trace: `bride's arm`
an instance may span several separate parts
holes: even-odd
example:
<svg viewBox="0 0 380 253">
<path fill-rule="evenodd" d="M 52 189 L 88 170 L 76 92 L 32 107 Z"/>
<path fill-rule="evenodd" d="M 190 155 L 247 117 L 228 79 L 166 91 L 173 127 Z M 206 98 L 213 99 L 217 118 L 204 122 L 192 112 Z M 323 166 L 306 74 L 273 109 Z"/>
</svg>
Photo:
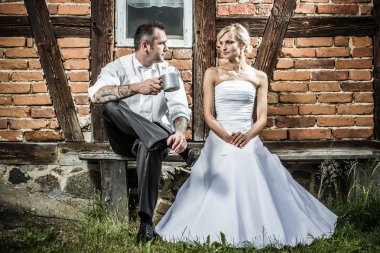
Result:
<svg viewBox="0 0 380 253">
<path fill-rule="evenodd" d="M 256 101 L 257 105 L 256 111 L 257 115 L 257 120 L 247 132 L 243 134 L 239 133 L 241 136 L 239 137 L 233 133 L 233 141 L 232 141 L 234 145 L 240 147 L 244 147 L 248 142 L 259 134 L 263 130 L 266 125 L 267 121 L 267 106 L 268 84 L 268 79 L 266 74 L 262 71 L 258 71 L 257 74 L 259 78 L 259 81 L 257 89 L 257 97 Z"/>
<path fill-rule="evenodd" d="M 203 85 L 203 110 L 205 121 L 209 128 L 217 135 L 226 142 L 230 143 L 232 138 L 232 137 L 220 124 L 215 117 L 214 107 L 215 85 L 215 80 L 218 73 L 215 68 L 212 67 L 207 69 L 204 76 Z"/>
</svg>

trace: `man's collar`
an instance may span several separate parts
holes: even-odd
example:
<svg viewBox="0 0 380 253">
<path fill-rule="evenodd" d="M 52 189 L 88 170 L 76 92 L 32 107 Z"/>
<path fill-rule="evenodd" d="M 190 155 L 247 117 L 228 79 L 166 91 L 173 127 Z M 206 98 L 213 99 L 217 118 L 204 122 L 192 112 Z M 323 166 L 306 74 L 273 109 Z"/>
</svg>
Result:
<svg viewBox="0 0 380 253">
<path fill-rule="evenodd" d="M 144 67 L 139 61 L 136 57 L 135 53 L 132 58 L 133 63 L 133 67 L 134 65 L 135 69 L 139 70 L 142 69 L 150 69 L 157 70 L 157 64 L 153 63 L 150 67 Z"/>
</svg>

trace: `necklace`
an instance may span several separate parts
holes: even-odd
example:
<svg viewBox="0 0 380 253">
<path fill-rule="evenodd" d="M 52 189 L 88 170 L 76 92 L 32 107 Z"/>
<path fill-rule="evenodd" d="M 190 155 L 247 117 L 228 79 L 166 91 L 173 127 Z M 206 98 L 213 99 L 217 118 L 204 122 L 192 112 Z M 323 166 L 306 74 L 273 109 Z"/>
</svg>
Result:
<svg viewBox="0 0 380 253">
<path fill-rule="evenodd" d="M 243 77 L 243 73 L 242 72 L 232 71 L 228 71 L 228 73 L 232 79 L 241 79 Z"/>
</svg>

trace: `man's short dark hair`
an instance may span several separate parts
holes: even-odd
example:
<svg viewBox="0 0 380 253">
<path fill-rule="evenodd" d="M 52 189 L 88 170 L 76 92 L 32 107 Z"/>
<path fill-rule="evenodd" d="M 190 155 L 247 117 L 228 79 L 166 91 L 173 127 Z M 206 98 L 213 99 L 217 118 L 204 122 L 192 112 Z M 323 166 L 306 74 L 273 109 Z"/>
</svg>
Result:
<svg viewBox="0 0 380 253">
<path fill-rule="evenodd" d="M 161 23 L 157 22 L 150 22 L 148 23 L 140 24 L 136 31 L 134 37 L 134 47 L 135 51 L 139 50 L 140 48 L 140 44 L 143 39 L 147 41 L 151 46 L 156 38 L 155 33 L 155 28 L 165 31 L 164 27 Z"/>
</svg>

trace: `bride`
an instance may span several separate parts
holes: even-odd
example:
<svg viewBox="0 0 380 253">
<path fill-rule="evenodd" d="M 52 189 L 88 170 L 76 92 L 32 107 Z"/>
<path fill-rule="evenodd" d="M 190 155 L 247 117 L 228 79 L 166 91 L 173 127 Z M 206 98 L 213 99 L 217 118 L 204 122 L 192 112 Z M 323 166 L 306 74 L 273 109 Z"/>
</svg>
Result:
<svg viewBox="0 0 380 253">
<path fill-rule="evenodd" d="M 245 52 L 250 49 L 250 38 L 247 30 L 241 24 L 233 24 L 222 29 L 217 36 L 220 55 L 229 62 L 219 67 L 212 67 L 206 70 L 203 85 L 203 106 L 205 121 L 211 130 L 198 160 L 192 168 L 190 176 L 178 192 L 174 203 L 156 227 L 157 232 L 165 241 L 176 242 L 182 241 L 204 243 L 209 236 L 211 242 L 225 240 L 231 247 L 240 247 L 251 246 L 257 248 L 269 246 L 281 247 L 312 243 L 313 239 L 330 237 L 334 231 L 337 217 L 321 203 L 295 181 L 281 163 L 277 156 L 269 152 L 257 136 L 267 123 L 267 101 L 268 81 L 265 73 L 253 68 L 246 63 Z M 253 123 L 252 116 L 256 92 L 257 94 L 257 120 Z"/>
</svg>

